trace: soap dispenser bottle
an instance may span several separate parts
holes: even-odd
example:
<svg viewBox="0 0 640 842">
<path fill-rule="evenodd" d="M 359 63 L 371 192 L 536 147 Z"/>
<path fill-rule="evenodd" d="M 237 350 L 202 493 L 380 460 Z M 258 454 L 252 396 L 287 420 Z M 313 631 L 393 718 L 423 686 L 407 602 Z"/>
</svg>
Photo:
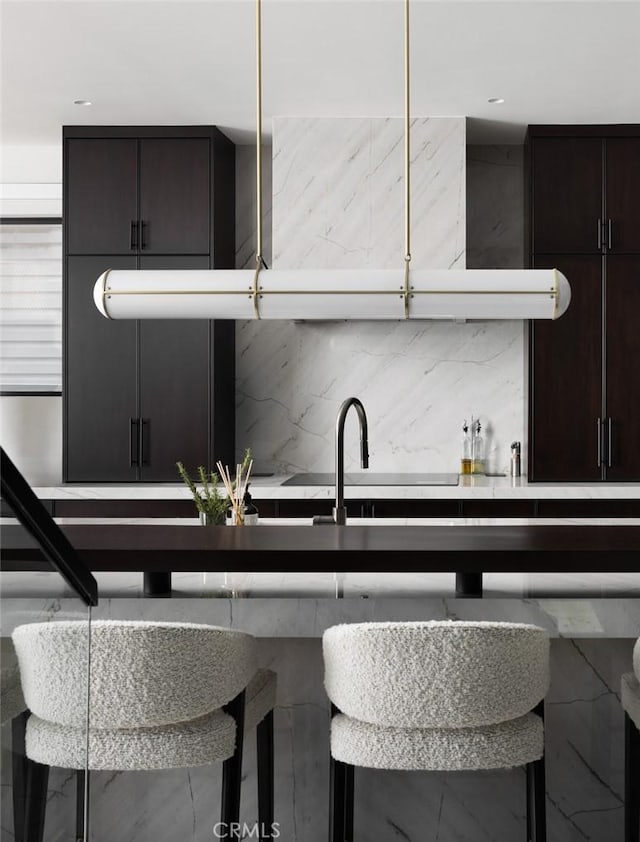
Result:
<svg viewBox="0 0 640 842">
<path fill-rule="evenodd" d="M 479 418 L 475 423 L 473 430 L 472 445 L 472 474 L 477 475 L 485 475 L 485 470 L 484 440 L 481 434 L 481 424 Z"/>
<path fill-rule="evenodd" d="M 461 441 L 461 449 L 460 472 L 461 475 L 469 475 L 472 471 L 472 463 L 471 440 L 469 433 L 469 427 L 465 418 L 462 429 L 463 433 Z"/>
<path fill-rule="evenodd" d="M 257 509 L 252 500 L 252 498 L 249 492 L 249 485 L 247 485 L 247 489 L 244 496 L 244 525 L 257 525 L 259 521 L 259 514 Z"/>
</svg>

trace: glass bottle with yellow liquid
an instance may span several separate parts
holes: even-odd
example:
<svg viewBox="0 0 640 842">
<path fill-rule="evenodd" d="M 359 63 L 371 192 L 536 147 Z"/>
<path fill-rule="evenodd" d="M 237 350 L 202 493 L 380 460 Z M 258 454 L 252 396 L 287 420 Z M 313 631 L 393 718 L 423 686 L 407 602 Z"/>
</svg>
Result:
<svg viewBox="0 0 640 842">
<path fill-rule="evenodd" d="M 461 475 L 470 475 L 472 471 L 472 455 L 471 438 L 469 434 L 469 428 L 466 420 L 464 420 L 462 429 L 463 431 L 463 436 L 461 442 L 461 449 L 460 472 Z"/>
<path fill-rule="evenodd" d="M 471 451 L 472 455 L 471 460 L 471 473 L 474 475 L 485 475 L 485 465 L 484 440 L 481 434 L 481 424 L 478 418 L 473 427 L 472 434 Z"/>
</svg>

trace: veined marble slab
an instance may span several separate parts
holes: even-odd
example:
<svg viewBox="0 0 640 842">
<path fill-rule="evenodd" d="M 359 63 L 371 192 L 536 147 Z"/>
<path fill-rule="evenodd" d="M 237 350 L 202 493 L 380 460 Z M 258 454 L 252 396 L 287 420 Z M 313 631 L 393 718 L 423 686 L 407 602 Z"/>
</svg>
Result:
<svg viewBox="0 0 640 842">
<path fill-rule="evenodd" d="M 589 499 L 640 499 L 640 483 L 529 483 L 525 477 L 480 477 L 460 477 L 458 486 L 432 486 L 418 485 L 396 486 L 345 486 L 346 499 Z M 191 495 L 182 483 L 132 484 L 72 484 L 36 487 L 34 491 L 40 499 L 71 500 L 91 499 L 96 500 L 128 499 L 133 500 L 173 500 L 190 499 Z M 282 484 L 292 474 L 279 474 L 269 477 L 258 477 L 251 480 L 251 492 L 256 501 L 263 499 L 330 499 L 335 496 L 335 486 L 287 486 Z"/>
</svg>

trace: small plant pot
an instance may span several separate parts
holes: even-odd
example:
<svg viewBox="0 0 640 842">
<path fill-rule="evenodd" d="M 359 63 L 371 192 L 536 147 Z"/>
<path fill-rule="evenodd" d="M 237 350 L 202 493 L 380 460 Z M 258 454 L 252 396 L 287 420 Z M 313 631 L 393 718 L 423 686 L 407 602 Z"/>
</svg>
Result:
<svg viewBox="0 0 640 842">
<path fill-rule="evenodd" d="M 224 525 L 225 521 L 224 515 L 220 516 L 204 512 L 199 512 L 199 518 L 200 524 L 205 526 Z"/>
</svg>

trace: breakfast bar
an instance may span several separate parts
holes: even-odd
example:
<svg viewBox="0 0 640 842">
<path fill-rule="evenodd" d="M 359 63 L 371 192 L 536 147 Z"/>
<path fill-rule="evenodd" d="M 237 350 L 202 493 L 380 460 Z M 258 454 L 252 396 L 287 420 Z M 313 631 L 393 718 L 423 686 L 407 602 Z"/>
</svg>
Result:
<svg viewBox="0 0 640 842">
<path fill-rule="evenodd" d="M 91 522 L 87 519 L 79 523 L 61 523 L 62 529 L 86 566 L 93 572 L 143 572 L 147 593 L 157 595 L 171 591 L 171 573 L 188 571 L 325 572 L 341 571 L 394 572 L 450 572 L 456 574 L 456 593 L 461 596 L 481 596 L 483 572 L 633 573 L 638 570 L 640 555 L 640 525 L 629 521 L 563 522 L 557 520 L 514 522 L 510 520 L 434 525 L 423 520 L 386 523 L 383 519 L 363 519 L 346 526 L 291 525 L 292 521 L 268 520 L 260 527 L 195 527 L 194 521 L 140 522 L 129 520 Z M 1 558 L 3 570 L 30 570 L 47 569 L 40 551 L 18 525 L 4 525 Z"/>
</svg>

